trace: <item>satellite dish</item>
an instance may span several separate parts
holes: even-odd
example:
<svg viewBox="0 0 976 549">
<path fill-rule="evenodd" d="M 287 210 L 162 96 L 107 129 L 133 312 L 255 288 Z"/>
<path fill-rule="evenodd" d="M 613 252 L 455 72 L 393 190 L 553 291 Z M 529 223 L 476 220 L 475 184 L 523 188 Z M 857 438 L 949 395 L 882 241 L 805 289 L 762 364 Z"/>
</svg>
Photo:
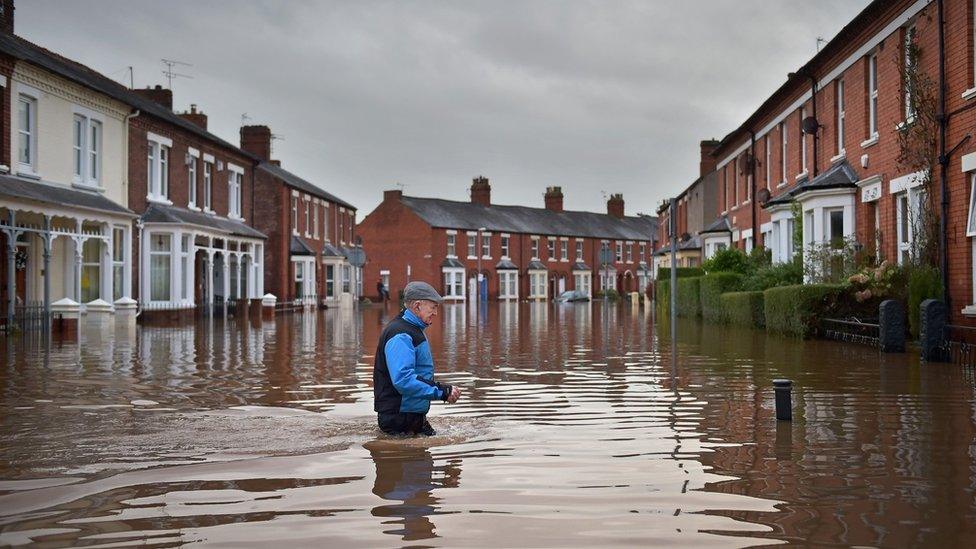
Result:
<svg viewBox="0 0 976 549">
<path fill-rule="evenodd" d="M 811 116 L 804 118 L 801 122 L 801 126 L 803 133 L 812 135 L 816 133 L 821 126 L 815 117 Z"/>
<path fill-rule="evenodd" d="M 771 194 L 769 190 L 765 188 L 762 188 L 757 191 L 756 195 L 758 200 L 761 205 L 765 206 L 768 201 L 770 200 Z"/>
</svg>

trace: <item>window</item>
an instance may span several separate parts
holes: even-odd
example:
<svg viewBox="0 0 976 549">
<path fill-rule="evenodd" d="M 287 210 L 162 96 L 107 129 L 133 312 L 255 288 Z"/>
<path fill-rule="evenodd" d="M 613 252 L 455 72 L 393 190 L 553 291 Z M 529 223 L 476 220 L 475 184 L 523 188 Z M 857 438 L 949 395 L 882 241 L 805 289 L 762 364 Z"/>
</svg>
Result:
<svg viewBox="0 0 976 549">
<path fill-rule="evenodd" d="M 729 210 L 729 199 L 730 195 L 728 187 L 728 170 L 727 166 L 722 169 L 722 182 L 723 198 L 724 204 L 723 213 Z"/>
<path fill-rule="evenodd" d="M 319 207 L 318 203 L 313 202 L 313 232 L 312 236 L 317 239 L 320 237 L 319 226 Z"/>
<path fill-rule="evenodd" d="M 771 189 L 771 154 L 769 134 L 767 133 L 764 137 L 765 165 L 765 176 L 766 188 L 767 190 Z"/>
<path fill-rule="evenodd" d="M 326 286 L 326 297 L 335 297 L 335 266 L 330 264 L 325 266 Z"/>
<path fill-rule="evenodd" d="M 547 239 L 547 255 L 549 261 L 556 261 L 555 241 L 552 237 Z"/>
<path fill-rule="evenodd" d="M 312 234 L 310 233 L 311 225 L 311 208 L 312 204 L 310 200 L 306 197 L 304 201 L 305 208 L 304 209 L 304 232 L 306 237 L 308 237 Z"/>
<path fill-rule="evenodd" d="M 32 172 L 36 170 L 36 152 L 37 146 L 36 142 L 37 126 L 36 116 L 37 104 L 36 99 L 25 95 L 20 95 L 18 105 L 18 159 L 21 166 Z"/>
<path fill-rule="evenodd" d="M 159 142 L 150 140 L 148 148 L 147 167 L 148 172 L 147 177 L 149 184 L 149 194 L 148 198 L 151 200 L 164 201 L 168 200 L 168 183 L 169 147 Z"/>
<path fill-rule="evenodd" d="M 786 130 L 786 125 L 785 121 L 779 124 L 779 130 L 781 138 L 781 159 L 780 163 L 781 179 L 780 178 L 781 184 L 785 184 L 787 176 L 787 166 L 788 138 Z"/>
<path fill-rule="evenodd" d="M 83 185 L 89 185 L 98 186 L 98 182 L 101 177 L 101 165 L 100 161 L 102 144 L 102 123 L 76 113 L 72 125 L 72 158 L 74 165 L 74 182 Z"/>
<path fill-rule="evenodd" d="M 291 222 L 292 230 L 293 234 L 298 235 L 298 197 L 293 195 L 291 199 Z"/>
<path fill-rule="evenodd" d="M 498 272 L 499 280 L 499 298 L 505 298 L 512 299 L 518 297 L 518 272 L 511 270 L 503 270 Z"/>
<path fill-rule="evenodd" d="M 476 248 L 476 234 L 470 233 L 467 235 L 468 239 L 467 254 L 469 258 L 476 258 L 477 249 Z"/>
<path fill-rule="evenodd" d="M 910 259 L 911 250 L 911 246 L 913 239 L 913 219 L 910 193 L 906 191 L 896 195 L 897 238 L 898 246 L 898 263 L 903 263 Z"/>
<path fill-rule="evenodd" d="M 584 260 L 584 254 L 583 250 L 584 244 L 582 240 L 576 240 L 576 261 L 581 262 Z"/>
<path fill-rule="evenodd" d="M 500 240 L 501 244 L 501 257 L 506 258 L 510 257 L 510 237 L 506 236 L 501 236 Z"/>
<path fill-rule="evenodd" d="M 329 215 L 329 208 L 327 204 L 323 204 L 322 222 L 323 228 L 323 236 L 324 240 L 329 241 L 330 238 L 329 233 L 329 221 L 328 223 Z"/>
<path fill-rule="evenodd" d="M 464 297 L 464 269 L 445 269 L 443 273 L 444 275 L 444 297 L 459 299 Z"/>
<path fill-rule="evenodd" d="M 529 291 L 529 297 L 545 297 L 547 288 L 546 287 L 547 272 L 543 271 L 533 271 L 529 273 L 530 284 Z"/>
<path fill-rule="evenodd" d="M 791 218 L 786 221 L 786 229 L 787 233 L 786 238 L 786 254 L 783 260 L 788 261 L 792 260 L 794 253 L 794 238 L 795 224 L 794 220 Z"/>
<path fill-rule="evenodd" d="M 642 243 L 641 242 L 639 249 L 639 259 L 640 263 L 645 263 L 646 261 L 646 244 Z"/>
<path fill-rule="evenodd" d="M 807 173 L 807 141 L 802 128 L 803 122 L 807 115 L 806 107 L 801 107 L 800 114 L 799 135 L 799 139 L 801 147 L 800 169 L 800 173 L 803 174 Z"/>
<path fill-rule="evenodd" d="M 913 24 L 906 28 L 904 32 L 903 55 L 904 71 L 906 75 L 911 75 L 917 61 L 916 36 L 916 26 Z M 912 103 L 912 95 L 911 82 L 908 78 L 903 80 L 904 109 L 905 121 L 910 123 L 914 118 L 914 109 Z"/>
<path fill-rule="evenodd" d="M 869 113 L 868 122 L 868 137 L 873 138 L 877 136 L 878 132 L 877 116 L 878 112 L 878 93 L 877 70 L 877 53 L 871 53 L 868 58 L 868 109 Z"/>
<path fill-rule="evenodd" d="M 628 262 L 626 263 L 633 263 L 633 245 L 632 243 L 628 243 L 626 250 L 627 257 L 626 261 Z"/>
<path fill-rule="evenodd" d="M 805 242 L 810 245 L 815 244 L 814 221 L 814 215 L 812 210 L 810 210 L 805 212 L 804 217 L 803 230 L 805 234 Z"/>
<path fill-rule="evenodd" d="M 739 176 L 740 162 L 742 162 L 742 156 L 730 164 L 730 166 L 733 172 L 733 199 L 732 206 L 738 206 L 739 202 Z M 678 220 L 680 213 L 676 217 Z"/>
<path fill-rule="evenodd" d="M 568 240 L 562 240 L 560 244 L 561 246 L 561 260 L 564 261 L 568 261 Z"/>
<path fill-rule="evenodd" d="M 235 170 L 229 170 L 228 189 L 229 196 L 228 217 L 241 218 L 242 190 L 243 173 Z"/>
<path fill-rule="evenodd" d="M 447 241 L 446 248 L 446 257 L 456 257 L 456 234 L 447 234 L 446 237 Z"/>
<path fill-rule="evenodd" d="M 590 282 L 591 278 L 589 273 L 579 272 L 574 273 L 574 289 L 578 291 L 582 292 L 587 295 L 590 295 Z"/>
<path fill-rule="evenodd" d="M 824 236 L 826 241 L 830 244 L 832 248 L 838 249 L 843 247 L 844 241 L 844 232 L 843 209 L 830 209 L 825 211 L 825 223 L 827 230 Z"/>
<path fill-rule="evenodd" d="M 102 240 L 98 238 L 88 238 L 82 245 L 82 261 L 81 284 L 81 291 L 80 302 L 87 303 L 100 298 L 100 253 L 102 245 Z"/>
<path fill-rule="evenodd" d="M 531 259 L 535 260 L 539 259 L 539 237 L 532 237 L 531 242 Z"/>
<path fill-rule="evenodd" d="M 188 275 L 190 267 L 190 244 L 191 238 L 188 234 L 181 237 L 180 260 L 181 272 L 183 275 L 184 282 L 180 285 L 181 289 L 180 299 L 187 300 L 189 295 L 189 277 Z M 232 291 L 236 291 L 236 284 L 231 284 Z M 232 272 L 235 276 L 237 271 L 232 268 Z"/>
<path fill-rule="evenodd" d="M 298 299 L 305 296 L 305 276 L 304 269 L 305 265 L 304 262 L 295 262 L 294 298 Z"/>
<path fill-rule="evenodd" d="M 123 297 L 124 287 L 124 273 L 126 244 L 125 239 L 125 230 L 120 227 L 113 227 L 112 253 L 113 301 Z"/>
<path fill-rule="evenodd" d="M 171 242 L 172 236 L 168 234 L 150 234 L 150 301 L 170 301 L 171 248 Z"/>
<path fill-rule="evenodd" d="M 491 235 L 489 234 L 482 233 L 481 238 L 481 253 L 483 258 L 491 258 L 490 246 L 491 240 Z"/>
<path fill-rule="evenodd" d="M 197 168 L 198 158 L 191 156 L 188 166 L 188 206 L 195 209 L 197 200 Z"/>
<path fill-rule="evenodd" d="M 203 208 L 207 211 L 212 211 L 212 179 L 213 163 L 204 161 L 204 189 L 203 187 L 204 197 Z"/>
<path fill-rule="evenodd" d="M 836 109 L 837 113 L 836 130 L 836 152 L 838 156 L 845 154 L 844 140 L 846 112 L 845 109 L 845 89 L 843 80 L 838 80 L 836 84 Z"/>
<path fill-rule="evenodd" d="M 972 237 L 976 237 L 976 173 L 971 174 L 971 194 L 967 227 L 967 236 Z"/>
<path fill-rule="evenodd" d="M 617 240 L 616 245 L 616 250 L 615 259 L 618 263 L 623 261 L 623 243 Z"/>
</svg>

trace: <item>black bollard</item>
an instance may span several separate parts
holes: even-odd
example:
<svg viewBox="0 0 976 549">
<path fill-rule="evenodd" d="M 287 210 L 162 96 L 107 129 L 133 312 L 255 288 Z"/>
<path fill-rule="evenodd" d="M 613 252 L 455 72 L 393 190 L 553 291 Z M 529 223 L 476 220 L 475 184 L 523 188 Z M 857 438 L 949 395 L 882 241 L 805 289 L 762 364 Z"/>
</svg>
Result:
<svg viewBox="0 0 976 549">
<path fill-rule="evenodd" d="M 773 382 L 775 390 L 775 400 L 776 416 L 777 420 L 788 421 L 792 421 L 792 405 L 791 401 L 792 381 L 785 379 L 775 379 Z"/>
</svg>

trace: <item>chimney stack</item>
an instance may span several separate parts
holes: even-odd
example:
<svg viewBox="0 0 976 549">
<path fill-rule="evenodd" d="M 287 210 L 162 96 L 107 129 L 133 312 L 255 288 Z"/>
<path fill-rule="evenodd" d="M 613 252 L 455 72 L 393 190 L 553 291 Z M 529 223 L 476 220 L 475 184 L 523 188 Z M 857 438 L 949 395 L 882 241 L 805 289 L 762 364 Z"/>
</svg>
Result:
<svg viewBox="0 0 976 549">
<path fill-rule="evenodd" d="M 384 191 L 383 200 L 384 202 L 389 201 L 401 201 L 403 194 L 401 189 L 397 189 L 395 190 L 388 190 Z"/>
<path fill-rule="evenodd" d="M 719 144 L 719 141 L 713 139 L 709 140 L 702 140 L 700 143 L 700 177 L 715 170 L 717 163 L 717 159 L 712 156 L 712 152 L 715 151 Z"/>
<path fill-rule="evenodd" d="M 563 212 L 563 194 L 560 187 L 556 186 L 547 187 L 545 195 L 545 208 L 550 211 L 559 212 Z"/>
<path fill-rule="evenodd" d="M 10 34 L 14 34 L 14 0 L 0 0 L 0 32 Z"/>
<path fill-rule="evenodd" d="M 261 160 L 270 162 L 271 146 L 271 132 L 269 127 L 264 125 L 247 125 L 240 128 L 240 138 L 241 148 L 247 152 L 259 157 Z"/>
<path fill-rule="evenodd" d="M 173 100 L 172 91 L 157 84 L 153 87 L 147 87 L 143 89 L 137 89 L 131 90 L 139 95 L 164 107 L 169 110 L 172 110 Z"/>
<path fill-rule="evenodd" d="M 614 217 L 621 219 L 624 217 L 624 204 L 623 195 L 618 193 L 619 194 L 611 194 L 611 195 L 607 203 L 607 214 Z"/>
<path fill-rule="evenodd" d="M 184 119 L 200 127 L 205 130 L 207 130 L 208 122 L 208 118 L 206 114 L 197 110 L 197 105 L 191 103 L 190 110 L 179 114 Z"/>
<path fill-rule="evenodd" d="M 478 204 L 486 207 L 490 206 L 490 199 L 491 189 L 488 178 L 482 176 L 474 177 L 471 187 L 471 203 Z"/>
</svg>

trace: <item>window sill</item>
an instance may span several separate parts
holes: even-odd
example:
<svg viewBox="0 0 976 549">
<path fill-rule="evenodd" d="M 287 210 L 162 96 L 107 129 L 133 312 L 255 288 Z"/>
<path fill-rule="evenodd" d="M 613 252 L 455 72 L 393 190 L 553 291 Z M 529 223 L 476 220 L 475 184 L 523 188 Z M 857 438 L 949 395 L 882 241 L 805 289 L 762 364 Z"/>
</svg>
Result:
<svg viewBox="0 0 976 549">
<path fill-rule="evenodd" d="M 477 256 L 469 255 L 467 257 L 468 260 L 476 260 L 478 259 Z"/>
<path fill-rule="evenodd" d="M 73 182 L 71 186 L 74 188 L 79 189 L 101 193 L 105 193 L 105 189 L 101 187 L 96 184 L 90 184 L 77 182 Z"/>
<path fill-rule="evenodd" d="M 867 148 L 874 145 L 878 143 L 879 139 L 879 134 L 875 133 L 868 139 L 860 143 L 862 149 Z"/>
<path fill-rule="evenodd" d="M 18 170 L 16 175 L 22 178 L 36 180 L 40 180 L 42 179 L 41 175 L 33 171 L 24 171 Z"/>
<path fill-rule="evenodd" d="M 737 205 L 733 206 L 732 206 L 729 211 L 735 212 L 734 211 L 738 210 L 739 206 Z"/>
<path fill-rule="evenodd" d="M 728 210 L 723 210 L 720 215 L 726 215 L 728 212 Z"/>
<path fill-rule="evenodd" d="M 794 180 L 797 181 L 801 180 L 803 178 L 808 176 L 809 174 L 807 170 L 804 170 L 795 176 Z"/>
<path fill-rule="evenodd" d="M 742 206 L 749 205 L 751 203 L 751 199 L 747 199 L 740 205 Z"/>
<path fill-rule="evenodd" d="M 962 93 L 961 97 L 965 100 L 969 100 L 975 98 L 976 98 L 976 87 L 974 87 L 969 89 Z"/>
<path fill-rule="evenodd" d="M 831 156 L 830 162 L 831 164 L 835 164 L 841 161 L 846 159 L 846 150 L 842 150 L 840 153 L 832 157 Z"/>
<path fill-rule="evenodd" d="M 786 182 L 784 180 L 776 185 L 777 190 L 786 186 Z"/>
<path fill-rule="evenodd" d="M 148 202 L 161 204 L 166 205 L 173 205 L 173 202 L 165 198 L 156 196 L 148 195 L 146 198 Z"/>
<path fill-rule="evenodd" d="M 244 222 L 245 220 L 243 217 L 229 214 L 227 217 L 228 219 L 240 222 Z M 312 237 L 310 236 L 306 235 L 310 238 Z"/>
<path fill-rule="evenodd" d="M 202 211 L 201 208 L 193 204 L 188 204 L 187 208 L 190 210 L 199 212 Z"/>
<path fill-rule="evenodd" d="M 965 307 L 961 310 L 961 314 L 965 316 L 969 316 L 976 317 L 976 304 Z"/>
<path fill-rule="evenodd" d="M 569 262 L 568 258 L 562 258 L 564 259 L 560 259 L 560 262 L 568 263 Z"/>
</svg>

